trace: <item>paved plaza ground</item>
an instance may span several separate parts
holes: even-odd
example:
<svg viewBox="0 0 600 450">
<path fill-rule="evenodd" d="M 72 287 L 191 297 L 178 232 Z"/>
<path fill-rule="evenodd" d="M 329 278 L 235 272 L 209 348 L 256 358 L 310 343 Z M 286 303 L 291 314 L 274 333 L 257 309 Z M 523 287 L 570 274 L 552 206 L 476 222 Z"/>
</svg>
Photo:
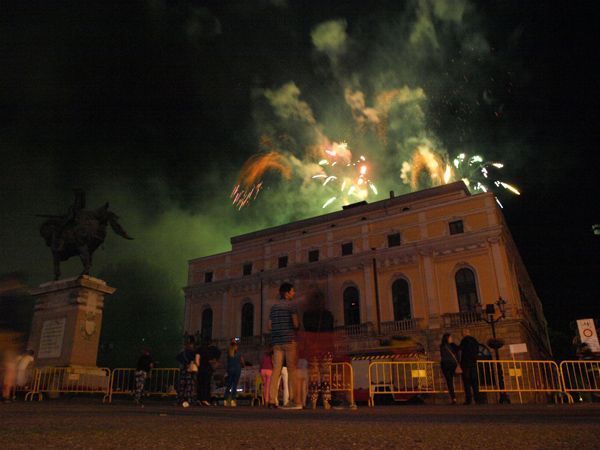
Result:
<svg viewBox="0 0 600 450">
<path fill-rule="evenodd" d="M 361 407 L 356 410 L 299 410 L 285 411 L 246 406 L 230 409 L 222 407 L 200 407 L 184 409 L 166 401 L 148 401 L 144 409 L 122 400 L 109 405 L 102 404 L 96 399 L 77 399 L 46 400 L 42 402 L 0 404 L 0 441 L 4 449 L 21 448 L 232 448 L 258 449 L 309 448 L 376 449 L 487 448 L 511 448 L 544 449 L 561 448 L 584 449 L 600 448 L 600 404 L 558 405 L 484 405 L 462 406 L 438 405 L 405 405 Z"/>
</svg>

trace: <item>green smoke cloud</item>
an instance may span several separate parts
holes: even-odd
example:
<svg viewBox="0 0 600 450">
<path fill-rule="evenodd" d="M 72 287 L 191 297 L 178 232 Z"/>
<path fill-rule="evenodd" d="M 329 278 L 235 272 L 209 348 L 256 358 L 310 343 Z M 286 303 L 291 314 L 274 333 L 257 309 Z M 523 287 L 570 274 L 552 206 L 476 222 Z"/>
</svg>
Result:
<svg viewBox="0 0 600 450">
<path fill-rule="evenodd" d="M 319 50 L 327 54 L 331 57 L 338 56 L 344 53 L 348 38 L 346 32 L 347 24 L 346 20 L 341 19 L 339 20 L 334 20 L 322 23 L 318 25 L 312 30 L 311 35 L 313 45 Z"/>
<path fill-rule="evenodd" d="M 316 123 L 313 113 L 308 103 L 300 100 L 300 90 L 294 82 L 288 82 L 279 88 L 274 90 L 270 89 L 265 89 L 264 96 L 268 99 L 276 114 L 284 119 L 300 120 L 310 124 Z"/>
</svg>

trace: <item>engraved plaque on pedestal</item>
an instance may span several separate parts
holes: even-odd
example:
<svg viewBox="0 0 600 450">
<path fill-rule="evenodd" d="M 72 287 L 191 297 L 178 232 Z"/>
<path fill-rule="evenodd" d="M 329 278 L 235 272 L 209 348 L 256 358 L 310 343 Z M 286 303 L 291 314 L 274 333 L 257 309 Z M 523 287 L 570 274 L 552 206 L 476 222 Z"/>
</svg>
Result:
<svg viewBox="0 0 600 450">
<path fill-rule="evenodd" d="M 37 297 L 29 340 L 29 347 L 36 352 L 36 366 L 95 366 L 96 362 L 101 328 L 104 296 L 113 293 L 116 289 L 109 286 L 102 280 L 85 275 L 78 277 L 55 281 L 43 284 L 37 288 L 32 290 L 31 294 Z"/>
<path fill-rule="evenodd" d="M 39 349 L 36 356 L 41 359 L 52 358 L 58 358 L 61 356 L 66 322 L 66 317 L 55 320 L 47 320 L 43 322 L 39 345 Z"/>
</svg>

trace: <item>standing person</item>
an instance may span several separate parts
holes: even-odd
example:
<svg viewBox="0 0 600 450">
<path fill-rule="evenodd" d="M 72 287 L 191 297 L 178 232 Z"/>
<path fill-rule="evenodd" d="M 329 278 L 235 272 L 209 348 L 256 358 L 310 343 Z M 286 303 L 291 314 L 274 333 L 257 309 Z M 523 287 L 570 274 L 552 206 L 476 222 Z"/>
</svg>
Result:
<svg viewBox="0 0 600 450">
<path fill-rule="evenodd" d="M 479 394 L 477 368 L 477 362 L 479 347 L 479 343 L 475 338 L 470 335 L 470 330 L 465 327 L 462 331 L 463 337 L 460 344 L 460 364 L 462 371 L 462 377 L 465 393 L 465 405 L 469 405 L 474 401 L 479 404 Z"/>
<path fill-rule="evenodd" d="M 178 404 L 186 408 L 192 404 L 195 396 L 196 380 L 197 373 L 200 362 L 200 356 L 198 352 L 194 350 L 194 341 L 191 337 L 186 343 L 185 348 L 178 354 L 176 358 L 180 365 L 179 379 L 177 397 Z"/>
<path fill-rule="evenodd" d="M 269 398 L 269 408 L 278 408 L 276 403 L 280 378 L 284 357 L 286 361 L 290 380 L 290 390 L 293 397 L 296 384 L 295 375 L 297 363 L 297 354 L 296 331 L 299 327 L 299 320 L 296 307 L 292 302 L 295 296 L 295 290 L 292 284 L 286 282 L 281 285 L 279 289 L 279 301 L 271 307 L 269 319 L 269 328 L 271 331 L 271 343 L 273 347 L 273 369 L 271 387 Z M 297 404 L 289 407 L 295 409 L 302 409 L 301 405 Z"/>
<path fill-rule="evenodd" d="M 236 407 L 237 387 L 241 374 L 242 367 L 244 366 L 244 361 L 238 349 L 239 342 L 239 338 L 232 339 L 228 350 L 227 359 L 227 378 L 224 396 L 225 397 L 224 404 L 226 406 Z"/>
<path fill-rule="evenodd" d="M 200 356 L 200 363 L 198 373 L 198 400 L 202 406 L 211 406 L 211 384 L 214 371 L 221 354 L 220 350 L 212 344 L 211 338 L 207 338 L 202 341 L 202 345 L 199 350 Z"/>
<path fill-rule="evenodd" d="M 134 402 L 137 404 L 141 404 L 146 379 L 150 371 L 154 366 L 154 362 L 152 358 L 148 349 L 143 349 L 141 355 L 138 360 L 136 369 L 135 374 L 135 381 Z"/>
<path fill-rule="evenodd" d="M 441 369 L 446 381 L 451 402 L 451 404 L 456 404 L 456 397 L 454 389 L 454 377 L 456 373 L 462 373 L 459 364 L 458 354 L 459 352 L 459 348 L 453 341 L 452 335 L 449 333 L 445 333 L 442 338 L 440 346 Z"/>
<path fill-rule="evenodd" d="M 270 384 L 273 370 L 272 357 L 273 351 L 269 350 L 263 354 L 260 365 L 260 373 L 263 385 L 263 402 L 267 405 L 269 404 Z"/>
<path fill-rule="evenodd" d="M 34 359 L 34 354 L 35 354 L 33 350 L 28 350 L 21 357 L 18 361 L 16 369 L 16 388 L 22 389 L 29 385 Z"/>
</svg>

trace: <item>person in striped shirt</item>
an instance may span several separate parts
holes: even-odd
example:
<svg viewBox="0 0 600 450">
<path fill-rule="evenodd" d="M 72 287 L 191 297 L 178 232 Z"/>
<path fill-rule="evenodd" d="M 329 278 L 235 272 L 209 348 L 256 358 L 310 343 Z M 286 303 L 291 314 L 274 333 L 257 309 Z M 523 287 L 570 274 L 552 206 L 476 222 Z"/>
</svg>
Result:
<svg viewBox="0 0 600 450">
<path fill-rule="evenodd" d="M 281 374 L 284 358 L 288 369 L 290 390 L 290 409 L 302 409 L 302 403 L 295 403 L 298 397 L 295 390 L 296 386 L 297 351 L 296 332 L 299 327 L 299 320 L 296 305 L 292 302 L 295 296 L 295 290 L 292 284 L 286 282 L 281 285 L 279 291 L 279 299 L 277 303 L 272 306 L 269 318 L 269 326 L 271 333 L 271 343 L 273 350 L 273 368 L 272 379 L 270 388 L 269 403 L 269 408 L 277 408 L 277 398 L 279 382 L 279 378 Z"/>
</svg>

